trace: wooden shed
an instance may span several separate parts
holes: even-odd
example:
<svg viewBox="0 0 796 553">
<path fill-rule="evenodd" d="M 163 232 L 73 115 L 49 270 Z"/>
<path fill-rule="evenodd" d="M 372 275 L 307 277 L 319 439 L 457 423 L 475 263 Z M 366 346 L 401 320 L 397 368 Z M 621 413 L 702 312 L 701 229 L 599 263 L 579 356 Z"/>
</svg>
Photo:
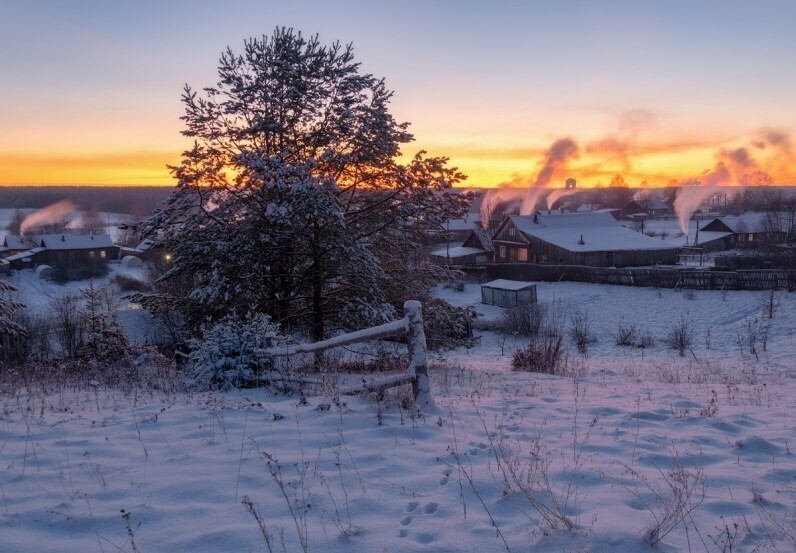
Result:
<svg viewBox="0 0 796 553">
<path fill-rule="evenodd" d="M 501 279 L 497 279 L 481 285 L 482 304 L 495 305 L 502 307 L 511 307 L 519 304 L 528 303 L 535 303 L 537 300 L 536 285 L 534 283 Z"/>
</svg>

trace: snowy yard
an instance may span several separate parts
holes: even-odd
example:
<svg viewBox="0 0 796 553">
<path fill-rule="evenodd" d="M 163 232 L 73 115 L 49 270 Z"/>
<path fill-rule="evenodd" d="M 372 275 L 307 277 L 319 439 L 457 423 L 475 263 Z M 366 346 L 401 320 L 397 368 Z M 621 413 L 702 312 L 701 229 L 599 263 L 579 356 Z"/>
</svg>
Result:
<svg viewBox="0 0 796 553">
<path fill-rule="evenodd" d="M 491 332 L 503 310 L 479 304 L 479 286 L 467 283 L 464 293 L 442 288 L 437 293 L 455 304 L 477 307 L 480 346 L 432 356 L 431 378 L 438 411 L 418 416 L 394 399 L 335 397 L 332 388 L 306 398 L 274 395 L 265 390 L 193 394 L 141 389 L 128 393 L 99 385 L 75 390 L 53 383 L 47 391 L 6 377 L 0 395 L 0 547 L 3 553 L 81 551 L 125 552 L 308 551 L 357 552 L 484 551 L 794 551 L 796 544 L 796 374 L 796 296 L 778 291 L 773 320 L 761 311 L 765 294 L 744 292 L 694 292 L 614 287 L 562 282 L 538 284 L 539 299 L 569 313 L 587 313 L 596 339 L 583 356 L 568 343 L 570 378 L 510 371 L 511 352 L 525 340 Z M 661 343 L 667 329 L 684 318 L 693 326 L 695 340 L 683 357 Z M 616 345 L 614 337 L 620 320 L 648 331 L 657 343 L 644 349 Z"/>
</svg>

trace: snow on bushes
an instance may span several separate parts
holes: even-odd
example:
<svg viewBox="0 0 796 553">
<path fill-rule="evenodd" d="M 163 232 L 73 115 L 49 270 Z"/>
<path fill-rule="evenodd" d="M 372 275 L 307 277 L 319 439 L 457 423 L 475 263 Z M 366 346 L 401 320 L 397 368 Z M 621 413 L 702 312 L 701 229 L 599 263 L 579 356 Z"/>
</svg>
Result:
<svg viewBox="0 0 796 553">
<path fill-rule="evenodd" d="M 253 314 L 242 320 L 229 315 L 205 331 L 202 337 L 189 340 L 189 345 L 192 351 L 189 355 L 189 373 L 197 385 L 209 388 L 227 389 L 252 386 L 265 365 L 261 355 L 261 350 L 271 346 L 278 335 L 279 326 L 271 322 L 270 317 L 264 314 Z"/>
</svg>

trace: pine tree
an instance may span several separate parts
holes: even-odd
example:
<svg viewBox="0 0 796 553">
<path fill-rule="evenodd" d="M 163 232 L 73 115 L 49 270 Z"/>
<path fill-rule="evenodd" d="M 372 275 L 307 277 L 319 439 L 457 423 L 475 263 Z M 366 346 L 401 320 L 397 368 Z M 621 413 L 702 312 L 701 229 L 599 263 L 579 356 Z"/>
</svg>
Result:
<svg viewBox="0 0 796 553">
<path fill-rule="evenodd" d="M 9 293 L 17 291 L 16 287 L 5 281 L 0 280 L 0 334 L 12 336 L 25 336 L 26 330 L 12 319 L 15 312 L 26 307 L 23 303 L 19 302 L 8 296 Z"/>
<path fill-rule="evenodd" d="M 82 290 L 81 294 L 86 305 L 81 315 L 84 330 L 83 341 L 80 351 L 80 355 L 100 361 L 120 360 L 129 350 L 129 344 L 126 336 L 114 314 L 107 310 L 107 289 L 95 286 L 94 279 L 90 279 L 88 287 Z"/>
<path fill-rule="evenodd" d="M 188 285 L 185 297 L 175 299 L 190 326 L 197 328 L 208 319 L 217 320 L 230 313 L 264 312 L 278 323 L 304 325 L 315 339 L 321 339 L 330 327 L 355 327 L 382 321 L 406 298 L 386 284 L 415 279 L 416 265 L 404 263 L 413 255 L 426 233 L 464 212 L 472 196 L 450 190 L 464 176 L 448 166 L 446 158 L 429 158 L 421 151 L 407 164 L 399 164 L 400 146 L 413 140 L 406 123 L 397 123 L 387 109 L 392 95 L 381 79 L 360 72 L 351 45 L 321 45 L 317 37 L 306 38 L 291 29 L 279 28 L 268 38 L 246 40 L 242 55 L 226 50 L 219 60 L 219 82 L 198 92 L 187 86 L 183 92 L 185 135 L 194 139 L 194 147 L 184 153 L 181 166 L 171 168 L 179 183 L 163 208 L 139 228 L 162 241 L 175 260 L 163 279 L 180 279 Z"/>
<path fill-rule="evenodd" d="M 14 313 L 26 307 L 26 306 L 10 297 L 9 294 L 18 290 L 12 285 L 4 281 L 0 280 L 0 349 L 9 345 L 16 339 L 23 338 L 27 335 L 26 329 L 20 324 L 14 320 Z M 0 358 L 5 357 L 8 352 L 0 351 Z"/>
</svg>

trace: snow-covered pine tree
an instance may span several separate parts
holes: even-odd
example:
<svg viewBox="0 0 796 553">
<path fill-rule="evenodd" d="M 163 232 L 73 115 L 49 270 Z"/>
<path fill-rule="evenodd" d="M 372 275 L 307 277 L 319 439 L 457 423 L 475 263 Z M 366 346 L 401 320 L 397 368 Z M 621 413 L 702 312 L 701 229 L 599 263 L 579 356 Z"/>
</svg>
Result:
<svg viewBox="0 0 796 553">
<path fill-rule="evenodd" d="M 80 355 L 99 361 L 120 360 L 129 350 L 129 344 L 126 336 L 114 314 L 108 310 L 107 290 L 96 286 L 92 278 L 87 288 L 80 291 L 85 303 L 81 316 L 84 331 L 82 344 L 79 351 Z"/>
<path fill-rule="evenodd" d="M 24 327 L 13 320 L 13 316 L 15 312 L 26 307 L 23 303 L 17 301 L 9 296 L 9 293 L 17 291 L 16 287 L 6 281 L 0 280 L 0 335 L 12 336 L 13 337 L 26 335 L 26 331 Z"/>
<path fill-rule="evenodd" d="M 185 135 L 194 139 L 194 147 L 184 153 L 181 166 L 171 168 L 179 183 L 163 208 L 138 229 L 158 238 L 173 255 L 173 264 L 163 279 L 181 279 L 188 285 L 184 297 L 174 298 L 188 322 L 197 330 L 205 319 L 217 320 L 229 313 L 265 312 L 277 322 L 304 325 L 315 339 L 323 338 L 329 327 L 354 327 L 380 321 L 407 298 L 385 285 L 394 282 L 411 282 L 428 267 L 408 262 L 424 233 L 465 212 L 471 196 L 450 190 L 464 176 L 447 165 L 447 159 L 428 157 L 422 151 L 407 164 L 399 164 L 400 146 L 413 140 L 406 123 L 397 123 L 387 109 L 392 95 L 380 78 L 361 73 L 351 45 L 322 45 L 316 37 L 306 38 L 291 29 L 277 28 L 271 36 L 245 41 L 242 55 L 227 49 L 220 58 L 218 84 L 196 91 L 187 86 L 183 92 Z"/>
</svg>

